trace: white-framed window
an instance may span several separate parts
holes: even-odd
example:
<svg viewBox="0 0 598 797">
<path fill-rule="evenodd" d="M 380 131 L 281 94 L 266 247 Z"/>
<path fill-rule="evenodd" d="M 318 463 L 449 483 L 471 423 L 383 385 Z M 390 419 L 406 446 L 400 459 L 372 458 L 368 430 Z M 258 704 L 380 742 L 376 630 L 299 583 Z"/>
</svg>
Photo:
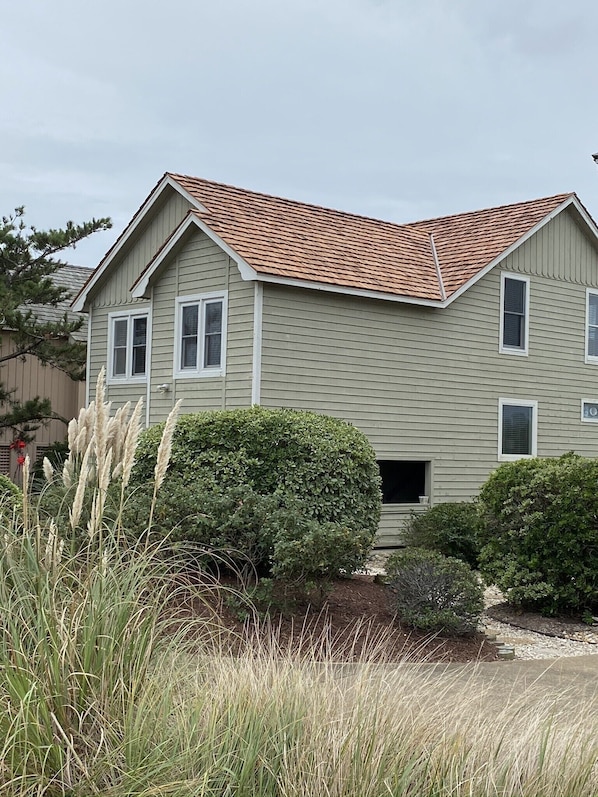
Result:
<svg viewBox="0 0 598 797">
<path fill-rule="evenodd" d="M 227 292 L 214 292 L 176 298 L 174 378 L 188 378 L 221 376 L 225 374 L 226 346 Z"/>
<path fill-rule="evenodd" d="M 501 277 L 500 330 L 499 353 L 528 356 L 529 327 L 529 307 L 530 281 L 528 277 L 502 272 Z"/>
<path fill-rule="evenodd" d="M 598 423 L 598 399 L 582 399 L 581 404 L 581 419 L 583 422 Z"/>
<path fill-rule="evenodd" d="M 129 381 L 145 381 L 147 376 L 147 361 L 149 346 L 149 316 L 148 309 L 114 313 L 109 314 L 108 359 L 108 381 L 112 382 Z"/>
<path fill-rule="evenodd" d="M 508 398 L 499 398 L 498 429 L 498 460 L 503 461 L 510 461 L 537 455 L 537 424 L 538 402 L 534 400 L 527 400 Z"/>
<path fill-rule="evenodd" d="M 588 363 L 598 364 L 598 291 L 590 289 L 586 289 L 586 323 L 585 346 L 585 362 Z"/>
</svg>

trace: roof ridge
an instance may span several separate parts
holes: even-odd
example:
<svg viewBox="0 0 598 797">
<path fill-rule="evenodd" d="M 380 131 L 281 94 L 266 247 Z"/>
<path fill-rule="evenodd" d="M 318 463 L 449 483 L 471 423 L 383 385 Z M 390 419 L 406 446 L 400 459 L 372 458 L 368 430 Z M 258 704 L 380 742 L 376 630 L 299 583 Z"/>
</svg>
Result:
<svg viewBox="0 0 598 797">
<path fill-rule="evenodd" d="M 325 212 L 328 213 L 391 226 L 394 228 L 402 228 L 409 227 L 412 225 L 397 222 L 357 213 L 350 211 L 346 211 L 300 200 L 293 199 L 255 190 L 207 179 L 167 172 L 167 175 L 177 181 L 180 179 L 196 181 L 246 194 L 250 194 L 279 202 L 287 203 Z M 203 211 L 197 209 L 193 209 L 194 212 L 201 216 Z M 416 233 L 421 231 L 414 230 Z"/>
<path fill-rule="evenodd" d="M 577 196 L 575 192 L 566 192 L 563 193 L 540 197 L 530 200 L 523 200 L 516 202 L 476 209 L 468 211 L 461 211 L 457 213 L 417 220 L 405 223 L 400 226 L 411 227 L 438 221 L 444 221 L 448 219 L 457 218 L 464 216 L 469 216 L 491 211 L 497 211 L 506 209 L 510 209 L 521 206 L 527 206 L 551 200 L 562 199 L 563 201 L 568 198 Z"/>
</svg>

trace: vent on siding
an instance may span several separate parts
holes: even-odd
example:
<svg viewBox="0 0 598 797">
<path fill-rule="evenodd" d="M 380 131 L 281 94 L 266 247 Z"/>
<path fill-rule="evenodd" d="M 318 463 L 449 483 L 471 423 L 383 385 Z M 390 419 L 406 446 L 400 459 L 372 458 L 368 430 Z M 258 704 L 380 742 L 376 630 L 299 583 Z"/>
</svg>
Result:
<svg viewBox="0 0 598 797">
<path fill-rule="evenodd" d="M 11 451 L 9 446 L 3 445 L 0 448 L 0 473 L 6 475 L 10 475 L 10 469 Z"/>
</svg>

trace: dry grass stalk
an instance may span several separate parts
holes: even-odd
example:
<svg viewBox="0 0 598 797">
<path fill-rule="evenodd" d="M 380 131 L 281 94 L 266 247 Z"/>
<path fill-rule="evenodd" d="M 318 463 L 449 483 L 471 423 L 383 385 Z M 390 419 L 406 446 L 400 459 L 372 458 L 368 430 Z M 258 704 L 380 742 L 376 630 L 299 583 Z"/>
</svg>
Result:
<svg viewBox="0 0 598 797">
<path fill-rule="evenodd" d="M 165 477 L 170 457 L 172 445 L 172 440 L 182 400 L 180 398 L 174 406 L 167 418 L 158 449 L 156 465 L 154 471 L 154 487 L 149 519 L 147 528 L 151 528 L 156 501 L 157 493 Z"/>
</svg>

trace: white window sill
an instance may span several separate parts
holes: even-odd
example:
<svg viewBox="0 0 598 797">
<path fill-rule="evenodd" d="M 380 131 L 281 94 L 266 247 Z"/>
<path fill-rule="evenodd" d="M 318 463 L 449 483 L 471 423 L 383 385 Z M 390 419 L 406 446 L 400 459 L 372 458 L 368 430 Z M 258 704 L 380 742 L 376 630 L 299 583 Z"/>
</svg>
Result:
<svg viewBox="0 0 598 797">
<path fill-rule="evenodd" d="M 517 356 L 528 357 L 528 349 L 523 349 L 504 347 L 501 346 L 499 349 L 499 354 L 504 354 Z"/>
<path fill-rule="evenodd" d="M 107 377 L 106 384 L 115 386 L 118 385 L 145 384 L 147 383 L 147 375 L 142 377 Z"/>
<path fill-rule="evenodd" d="M 175 372 L 173 376 L 174 380 L 180 380 L 201 379 L 213 377 L 223 377 L 225 374 L 225 370 L 221 368 L 216 369 L 207 369 L 199 371 L 189 371 Z"/>
</svg>

